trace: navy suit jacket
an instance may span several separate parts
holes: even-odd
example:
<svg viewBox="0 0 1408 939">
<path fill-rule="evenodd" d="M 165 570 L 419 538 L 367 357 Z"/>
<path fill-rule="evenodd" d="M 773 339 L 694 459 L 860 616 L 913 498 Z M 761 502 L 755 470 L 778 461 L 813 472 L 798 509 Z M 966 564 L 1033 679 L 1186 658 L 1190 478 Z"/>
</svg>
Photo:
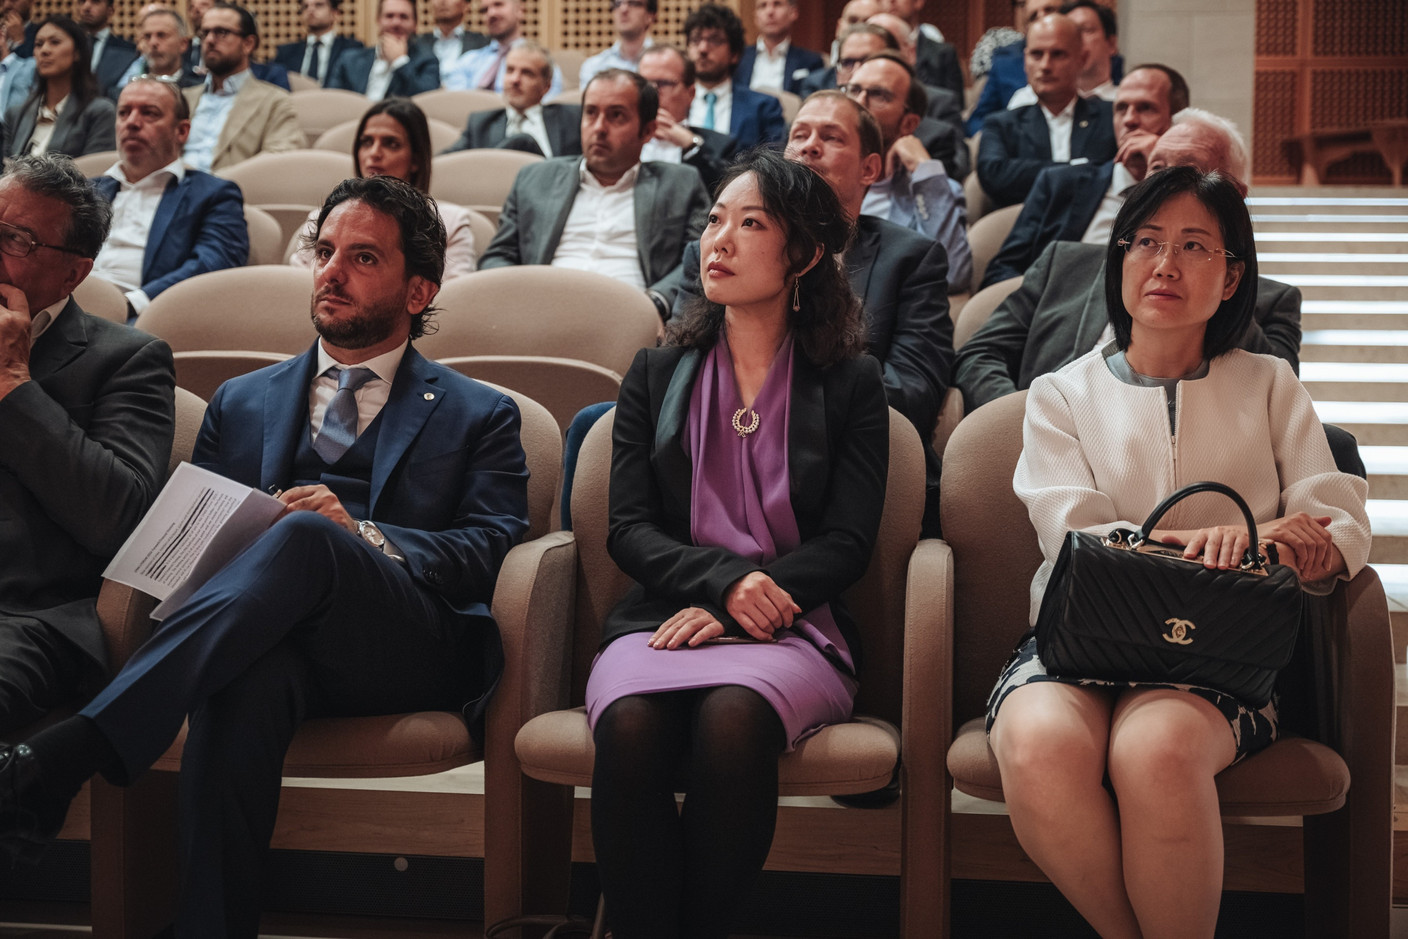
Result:
<svg viewBox="0 0 1408 939">
<path fill-rule="evenodd" d="M 118 83 L 131 65 L 140 55 L 134 43 L 114 33 L 109 35 L 103 47 L 103 52 L 93 73 L 101 94 L 115 99 L 119 91 Z"/>
<path fill-rule="evenodd" d="M 488 45 L 489 37 L 473 30 L 465 29 L 461 36 L 461 54 Z M 437 39 L 435 31 L 415 35 L 411 44 L 421 48 L 426 54 L 435 55 L 434 46 Z"/>
<path fill-rule="evenodd" d="M 1010 232 L 986 270 L 981 288 L 1009 278 L 1023 275 L 1047 246 L 1056 240 L 1081 242 L 1112 181 L 1114 162 L 1096 164 L 1058 165 L 1047 168 L 1039 174 Z"/>
<path fill-rule="evenodd" d="M 956 50 L 950 43 L 934 41 L 921 31 L 917 41 L 915 71 L 916 76 L 922 83 L 950 90 L 962 101 L 964 92 L 964 81 Z"/>
<path fill-rule="evenodd" d="M 785 60 L 783 90 L 800 95 L 802 81 L 812 72 L 824 68 L 824 63 L 820 55 L 816 52 L 790 44 Z M 757 53 L 756 43 L 745 47 L 733 75 L 734 82 L 745 87 L 749 86 Z"/>
<path fill-rule="evenodd" d="M 761 143 L 780 143 L 785 139 L 786 125 L 780 103 L 776 97 L 753 91 L 735 79 L 733 86 L 729 135 L 734 139 L 741 151 Z"/>
<path fill-rule="evenodd" d="M 392 73 L 385 97 L 406 97 L 440 88 L 439 62 L 435 56 L 412 44 L 409 53 L 409 61 Z M 367 47 L 346 52 L 339 58 L 334 68 L 329 72 L 325 87 L 346 89 L 362 94 L 366 93 L 370 74 L 377 52 L 375 48 Z"/>
<path fill-rule="evenodd" d="M 303 64 L 308 43 L 306 37 L 301 41 L 284 44 L 277 47 L 273 62 L 288 71 L 302 74 Z M 330 78 L 341 56 L 347 51 L 364 48 L 364 44 L 359 40 L 338 34 L 333 40 L 325 74 Z"/>
<path fill-rule="evenodd" d="M 582 153 L 580 130 L 581 108 L 577 104 L 543 104 L 543 120 L 553 152 L 544 156 L 557 156 L 578 155 Z M 459 138 L 443 152 L 449 153 L 469 149 L 498 147 L 506 138 L 508 122 L 506 108 L 471 113 Z"/>
<path fill-rule="evenodd" d="M 982 130 L 984 120 L 989 114 L 1004 111 L 1013 94 L 1027 84 L 1024 66 L 1025 39 L 994 50 L 989 71 L 983 88 L 966 124 L 966 131 L 970 137 Z"/>
<path fill-rule="evenodd" d="M 248 261 L 249 242 L 241 189 L 234 182 L 188 168 L 180 183 L 170 179 L 151 223 L 142 266 L 142 289 L 151 299 L 174 284 L 200 274 L 244 265 Z M 101 176 L 94 179 L 95 188 L 111 203 L 119 190 L 118 180 L 110 176 Z"/>
<path fill-rule="evenodd" d="M 1053 165 L 1049 130 L 1040 104 L 1035 104 L 993 114 L 984 121 L 978 154 L 977 169 L 982 188 L 999 207 L 1023 202 L 1041 170 Z M 1070 157 L 1096 163 L 1111 161 L 1117 150 L 1113 127 L 1112 104 L 1101 99 L 1077 97 L 1071 132 Z"/>
</svg>

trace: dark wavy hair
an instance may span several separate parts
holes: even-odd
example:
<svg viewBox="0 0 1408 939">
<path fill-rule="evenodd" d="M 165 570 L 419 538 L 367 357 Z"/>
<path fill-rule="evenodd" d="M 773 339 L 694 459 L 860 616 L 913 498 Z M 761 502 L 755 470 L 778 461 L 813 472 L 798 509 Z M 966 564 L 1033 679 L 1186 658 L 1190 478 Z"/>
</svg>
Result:
<svg viewBox="0 0 1408 939">
<path fill-rule="evenodd" d="M 383 113 L 398 122 L 406 133 L 410 147 L 413 167 L 411 175 L 406 181 L 423 193 L 429 193 L 433 150 L 426 116 L 420 107 L 408 98 L 400 97 L 390 97 L 373 104 L 363 115 L 358 125 L 352 147 L 352 154 L 358 177 L 363 176 L 359 157 L 360 141 L 370 118 Z"/>
<path fill-rule="evenodd" d="M 862 307 L 850 286 L 839 259 L 855 231 L 829 184 L 809 167 L 787 159 L 775 150 L 761 147 L 751 151 L 727 170 L 715 189 L 715 198 L 737 179 L 749 173 L 755 177 L 767 214 L 784 228 L 789 274 L 803 270 L 820 246 L 823 255 L 800 279 L 800 310 L 788 310 L 788 321 L 798 344 L 810 362 L 823 368 L 864 353 L 866 336 Z M 715 344 L 724 321 L 725 306 L 709 301 L 703 294 L 689 303 L 670 329 L 668 344 L 707 350 Z"/>
<path fill-rule="evenodd" d="M 98 96 L 99 90 L 91 69 L 92 45 L 87 33 L 72 18 L 61 14 L 53 14 L 44 19 L 39 28 L 52 25 L 64 32 L 72 40 L 75 50 L 74 61 L 70 71 L 71 79 L 70 96 L 72 100 L 66 106 L 80 111 Z M 26 102 L 26 106 L 34 102 L 43 103 L 47 92 L 47 79 L 35 72 L 33 88 Z"/>
<path fill-rule="evenodd" d="M 741 56 L 745 42 L 745 36 L 743 22 L 732 9 L 719 3 L 704 3 L 687 16 L 682 28 L 682 32 L 687 42 L 696 30 L 715 29 L 722 31 L 726 37 L 733 57 Z"/>
<path fill-rule="evenodd" d="M 359 201 L 391 217 L 398 223 L 407 279 L 417 275 L 439 286 L 442 282 L 447 240 L 446 230 L 435 204 L 427 195 L 408 183 L 389 176 L 344 179 L 327 197 L 319 213 L 314 231 L 304 241 L 304 248 L 313 248 L 327 218 L 333 209 L 344 202 Z M 436 329 L 429 319 L 436 309 L 430 305 L 412 318 L 410 339 L 417 339 Z"/>
<path fill-rule="evenodd" d="M 1169 198 L 1190 192 L 1217 220 L 1225 249 L 1233 255 L 1225 263 L 1242 267 L 1241 281 L 1231 297 L 1221 302 L 1205 328 L 1203 356 L 1212 359 L 1236 347 L 1253 318 L 1258 272 L 1252 225 L 1247 207 L 1234 179 L 1217 171 L 1203 173 L 1194 167 L 1178 165 L 1151 174 L 1131 191 L 1115 219 L 1107 250 L 1104 288 L 1108 314 L 1119 349 L 1128 349 L 1133 321 L 1123 302 L 1122 286 L 1127 253 L 1118 242 L 1132 240 L 1137 230 L 1147 222 Z"/>
</svg>

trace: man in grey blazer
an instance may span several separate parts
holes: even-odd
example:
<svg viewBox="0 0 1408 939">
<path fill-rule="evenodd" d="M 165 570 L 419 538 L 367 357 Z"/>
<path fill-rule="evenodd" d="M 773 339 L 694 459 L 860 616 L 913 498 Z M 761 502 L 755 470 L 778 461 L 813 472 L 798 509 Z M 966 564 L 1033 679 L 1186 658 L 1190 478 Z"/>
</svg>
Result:
<svg viewBox="0 0 1408 939">
<path fill-rule="evenodd" d="M 581 107 L 570 104 L 543 104 L 556 69 L 548 49 L 527 39 L 518 41 L 505 57 L 503 93 L 506 108 L 470 113 L 461 136 L 443 152 L 480 148 L 499 148 L 523 150 L 550 157 L 581 154 Z"/>
<path fill-rule="evenodd" d="M 518 175 L 502 209 L 498 231 L 479 260 L 480 269 L 523 264 L 542 264 L 601 272 L 646 291 L 663 318 L 667 316 L 681 277 L 681 259 L 685 244 L 699 239 L 710 203 L 697 171 L 687 166 L 640 161 L 641 148 L 654 135 L 658 102 L 656 88 L 635 73 L 611 68 L 592 78 L 583 94 L 582 134 L 584 157 L 556 158 L 525 167 Z"/>
</svg>

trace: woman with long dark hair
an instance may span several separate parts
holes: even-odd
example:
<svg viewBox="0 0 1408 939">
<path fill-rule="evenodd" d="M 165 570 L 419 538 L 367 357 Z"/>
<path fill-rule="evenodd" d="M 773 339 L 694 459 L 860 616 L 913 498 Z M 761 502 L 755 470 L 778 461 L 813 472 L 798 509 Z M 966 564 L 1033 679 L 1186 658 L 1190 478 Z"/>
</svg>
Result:
<svg viewBox="0 0 1408 939">
<path fill-rule="evenodd" d="M 29 97 L 5 115 L 6 156 L 53 152 L 76 156 L 115 149 L 115 107 L 112 101 L 101 96 L 90 67 L 91 43 L 83 29 L 67 16 L 51 15 L 40 26 L 34 39 L 35 81 Z"/>
<path fill-rule="evenodd" d="M 725 174 L 700 241 L 703 294 L 672 331 L 665 348 L 642 350 L 622 384 L 614 425 L 608 550 L 636 584 L 603 624 L 603 645 L 589 679 L 585 700 L 596 746 L 591 820 L 596 856 L 612 932 L 618 939 L 726 936 L 736 908 L 765 862 L 775 828 L 779 756 L 821 726 L 850 719 L 862 639 L 839 595 L 866 570 L 884 505 L 890 421 L 878 362 L 863 354 L 864 319 L 839 262 L 852 230 L 829 185 L 811 170 L 772 151 L 758 151 Z M 681 811 L 675 805 L 677 780 L 688 790 Z"/>
</svg>

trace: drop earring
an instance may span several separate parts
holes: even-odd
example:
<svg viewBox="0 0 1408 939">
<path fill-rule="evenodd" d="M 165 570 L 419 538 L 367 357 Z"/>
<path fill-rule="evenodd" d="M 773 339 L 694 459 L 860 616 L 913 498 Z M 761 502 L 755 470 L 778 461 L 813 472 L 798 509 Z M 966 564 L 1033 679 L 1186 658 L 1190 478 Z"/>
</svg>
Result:
<svg viewBox="0 0 1408 939">
<path fill-rule="evenodd" d="M 792 302 L 792 310 L 796 312 L 800 311 L 800 277 L 794 281 L 794 294 Z"/>
</svg>

